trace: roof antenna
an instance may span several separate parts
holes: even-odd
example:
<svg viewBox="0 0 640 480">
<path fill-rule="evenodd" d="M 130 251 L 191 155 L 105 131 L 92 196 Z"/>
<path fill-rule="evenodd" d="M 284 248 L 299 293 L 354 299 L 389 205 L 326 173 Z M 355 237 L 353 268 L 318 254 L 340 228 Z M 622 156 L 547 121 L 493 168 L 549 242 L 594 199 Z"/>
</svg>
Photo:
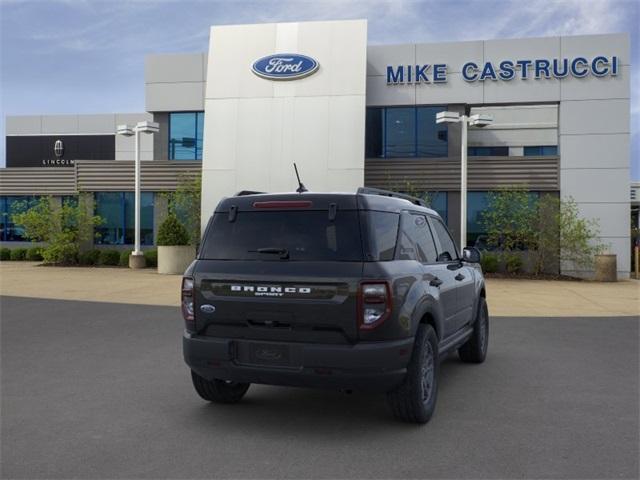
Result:
<svg viewBox="0 0 640 480">
<path fill-rule="evenodd" d="M 295 162 L 293 163 L 297 179 L 299 186 L 296 190 L 297 193 L 301 193 L 309 191 L 308 190 L 301 181 L 300 178 L 297 167 L 296 163 Z"/>
</svg>

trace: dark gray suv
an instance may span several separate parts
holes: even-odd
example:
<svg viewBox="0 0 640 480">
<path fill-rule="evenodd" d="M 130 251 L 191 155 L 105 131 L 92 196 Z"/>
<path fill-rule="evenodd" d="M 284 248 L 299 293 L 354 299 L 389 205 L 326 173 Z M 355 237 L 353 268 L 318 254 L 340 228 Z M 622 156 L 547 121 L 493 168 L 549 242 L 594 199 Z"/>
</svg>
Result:
<svg viewBox="0 0 640 480">
<path fill-rule="evenodd" d="M 406 421 L 423 423 L 429 420 L 435 408 L 438 386 L 439 359 L 456 349 L 463 362 L 483 363 L 488 344 L 488 312 L 479 252 L 471 247 L 459 252 L 440 216 L 417 199 L 381 190 L 359 189 L 357 193 L 242 194 L 221 200 L 208 224 L 198 256 L 185 273 L 182 286 L 182 312 L 187 326 L 183 337 L 184 359 L 189 366 L 196 391 L 205 400 L 234 404 L 244 396 L 251 383 L 385 392 L 394 416 Z"/>
</svg>

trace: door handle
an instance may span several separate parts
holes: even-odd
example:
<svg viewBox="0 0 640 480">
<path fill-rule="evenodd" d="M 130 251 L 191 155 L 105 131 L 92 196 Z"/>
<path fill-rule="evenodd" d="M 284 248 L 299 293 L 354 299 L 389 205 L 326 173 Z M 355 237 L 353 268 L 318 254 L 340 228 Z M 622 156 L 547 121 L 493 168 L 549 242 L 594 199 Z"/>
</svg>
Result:
<svg viewBox="0 0 640 480">
<path fill-rule="evenodd" d="M 430 286 L 438 287 L 444 282 L 437 277 L 434 277 L 429 283 Z"/>
<path fill-rule="evenodd" d="M 458 274 L 454 277 L 456 281 L 461 281 L 466 277 L 462 274 L 460 273 Z"/>
</svg>

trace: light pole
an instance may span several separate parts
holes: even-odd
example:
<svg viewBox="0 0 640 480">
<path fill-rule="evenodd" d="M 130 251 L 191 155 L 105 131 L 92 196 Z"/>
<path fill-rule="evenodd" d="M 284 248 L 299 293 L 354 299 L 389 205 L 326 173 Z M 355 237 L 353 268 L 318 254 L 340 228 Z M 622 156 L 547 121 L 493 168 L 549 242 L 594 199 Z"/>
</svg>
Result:
<svg viewBox="0 0 640 480">
<path fill-rule="evenodd" d="M 159 124 L 154 122 L 143 121 L 138 123 L 133 127 L 126 125 L 118 125 L 116 133 L 123 136 L 128 137 L 135 135 L 135 145 L 134 180 L 135 188 L 134 211 L 135 224 L 134 229 L 135 240 L 134 243 L 134 251 L 130 254 L 129 261 L 129 267 L 135 269 L 144 268 L 145 264 L 144 257 L 140 247 L 140 153 L 140 144 L 139 137 L 140 133 L 152 134 L 159 131 Z"/>
<path fill-rule="evenodd" d="M 460 200 L 461 204 L 460 227 L 460 249 L 466 248 L 467 216 L 467 132 L 468 126 L 484 127 L 492 123 L 493 119 L 491 116 L 483 114 L 477 114 L 469 116 L 465 115 L 461 115 L 457 112 L 443 111 L 436 114 L 436 123 L 461 123 L 462 128 L 461 141 L 461 196 Z"/>
</svg>

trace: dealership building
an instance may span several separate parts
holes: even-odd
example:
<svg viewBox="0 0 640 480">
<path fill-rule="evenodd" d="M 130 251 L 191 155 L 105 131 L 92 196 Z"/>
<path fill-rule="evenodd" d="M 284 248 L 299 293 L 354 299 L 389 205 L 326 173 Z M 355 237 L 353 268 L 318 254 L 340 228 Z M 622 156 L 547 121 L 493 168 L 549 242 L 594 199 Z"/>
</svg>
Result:
<svg viewBox="0 0 640 480">
<path fill-rule="evenodd" d="M 484 235 L 480 216 L 487 207 L 487 191 L 515 185 L 528 189 L 533 197 L 548 194 L 574 198 L 582 216 L 599 220 L 602 241 L 617 257 L 619 278 L 630 276 L 630 50 L 628 34 L 617 34 L 394 45 L 368 45 L 366 20 L 212 26 L 208 53 L 150 55 L 145 62 L 145 112 L 130 114 L 15 116 L 6 118 L 6 168 L 0 171 L 0 205 L 3 246 L 22 242 L 22 230 L 11 222 L 12 204 L 48 194 L 58 200 L 83 194 L 93 202 L 94 211 L 105 219 L 96 242 L 102 245 L 127 245 L 133 243 L 134 140 L 114 133 L 117 125 L 147 120 L 159 123 L 159 133 L 141 136 L 142 182 L 142 244 L 153 245 L 158 224 L 167 209 L 166 192 L 174 190 L 182 177 L 202 172 L 202 216 L 205 223 L 220 199 L 241 190 L 292 191 L 297 185 L 292 164 L 296 161 L 306 187 L 314 191 L 353 191 L 361 185 L 417 193 L 428 192 L 432 206 L 447 222 L 455 238 L 460 236 L 460 197 L 461 125 L 435 123 L 438 111 L 491 115 L 493 122 L 484 128 L 470 127 L 468 135 L 468 202 L 467 243 L 472 244 Z"/>
</svg>

